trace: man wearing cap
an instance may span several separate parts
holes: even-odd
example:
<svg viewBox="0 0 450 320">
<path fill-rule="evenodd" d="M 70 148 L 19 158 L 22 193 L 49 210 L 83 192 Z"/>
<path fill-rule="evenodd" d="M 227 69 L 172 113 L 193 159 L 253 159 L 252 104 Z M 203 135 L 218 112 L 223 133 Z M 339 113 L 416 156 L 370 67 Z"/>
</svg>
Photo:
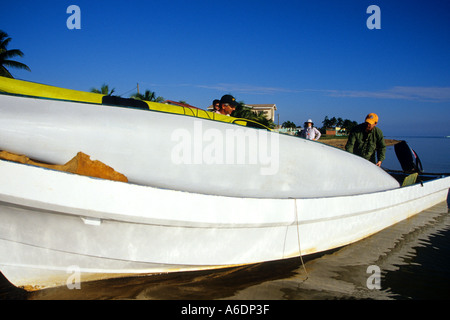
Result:
<svg viewBox="0 0 450 320">
<path fill-rule="evenodd" d="M 367 115 L 364 123 L 360 124 L 353 128 L 348 138 L 345 150 L 349 152 L 360 156 L 372 162 L 378 166 L 381 166 L 381 162 L 385 160 L 386 146 L 382 131 L 378 128 L 376 126 L 378 122 L 378 117 L 374 112 Z"/>
<path fill-rule="evenodd" d="M 309 119 L 304 123 L 305 128 L 301 131 L 300 136 L 300 137 L 311 140 L 316 140 L 317 142 L 321 136 L 321 135 L 320 131 L 316 128 L 315 128 L 312 120 L 310 119 Z"/>
<path fill-rule="evenodd" d="M 233 96 L 229 95 L 225 95 L 221 98 L 220 103 L 220 109 L 222 113 L 228 116 L 232 115 L 231 114 L 235 109 L 238 104 Z"/>
</svg>

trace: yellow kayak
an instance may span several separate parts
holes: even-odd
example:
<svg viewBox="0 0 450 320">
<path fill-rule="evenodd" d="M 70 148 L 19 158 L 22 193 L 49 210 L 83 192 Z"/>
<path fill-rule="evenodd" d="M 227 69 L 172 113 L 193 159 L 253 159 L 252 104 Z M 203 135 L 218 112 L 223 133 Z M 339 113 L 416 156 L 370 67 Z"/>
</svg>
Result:
<svg viewBox="0 0 450 320">
<path fill-rule="evenodd" d="M 231 117 L 203 110 L 160 103 L 140 100 L 123 98 L 115 96 L 110 96 L 101 94 L 63 88 L 38 83 L 2 77 L 0 75 L 0 91 L 11 94 L 35 97 L 40 98 L 54 99 L 86 103 L 138 108 L 183 115 L 191 116 L 225 122 L 238 124 L 239 125 L 260 128 L 270 130 L 269 128 L 261 124 L 251 120 Z"/>
</svg>

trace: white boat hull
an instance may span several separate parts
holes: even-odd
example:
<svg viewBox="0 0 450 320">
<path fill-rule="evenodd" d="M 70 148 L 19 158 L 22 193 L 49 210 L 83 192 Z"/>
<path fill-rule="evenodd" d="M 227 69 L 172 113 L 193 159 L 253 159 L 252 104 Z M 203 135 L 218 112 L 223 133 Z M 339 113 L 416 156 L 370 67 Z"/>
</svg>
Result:
<svg viewBox="0 0 450 320">
<path fill-rule="evenodd" d="M 447 199 L 450 177 L 401 189 L 397 181 L 381 169 L 362 158 L 323 144 L 276 133 L 201 118 L 144 110 L 139 110 L 85 103 L 0 94 L 0 150 L 23 154 L 35 160 L 58 164 L 65 164 L 80 151 L 124 174 L 131 183 L 104 180 L 0 160 L 0 270 L 13 284 L 30 289 L 64 285 L 73 279 L 81 281 L 165 272 L 212 269 L 277 260 L 325 251 L 357 241 Z"/>
<path fill-rule="evenodd" d="M 440 179 L 413 186 L 361 195 L 303 199 L 242 198 L 197 194 L 92 178 L 0 160 L 0 175 L 3 181 L 0 187 L 0 270 L 14 285 L 32 289 L 64 285 L 72 281 L 75 271 L 81 281 L 165 272 L 211 269 L 276 260 L 325 251 L 360 240 L 445 200 L 450 186 L 450 177 Z"/>
</svg>

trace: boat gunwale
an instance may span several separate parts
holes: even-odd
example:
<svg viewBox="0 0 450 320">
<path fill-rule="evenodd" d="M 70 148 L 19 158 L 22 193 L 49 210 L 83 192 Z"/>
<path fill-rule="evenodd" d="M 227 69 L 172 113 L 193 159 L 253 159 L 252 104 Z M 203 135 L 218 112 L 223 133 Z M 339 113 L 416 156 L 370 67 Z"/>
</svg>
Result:
<svg viewBox="0 0 450 320">
<path fill-rule="evenodd" d="M 259 222 L 251 223 L 246 222 L 234 223 L 226 223 L 222 222 L 218 223 L 198 220 L 197 221 L 165 219 L 160 219 L 153 217 L 112 213 L 88 208 L 64 206 L 55 202 L 51 203 L 44 202 L 34 199 L 26 199 L 31 205 L 20 203 L 25 199 L 12 195 L 0 195 L 0 203 L 24 208 L 28 210 L 38 210 L 43 212 L 99 219 L 103 221 L 110 221 L 165 226 L 165 227 L 228 228 L 252 228 L 256 227 L 260 228 L 269 227 L 290 226 L 294 224 L 308 224 L 323 221 L 334 220 L 339 218 L 355 216 L 386 209 L 390 207 L 404 204 L 417 198 L 398 201 L 382 207 L 375 207 L 341 215 L 323 217 L 316 219 L 303 220 L 301 219 L 295 220 L 292 213 L 287 213 L 284 219 L 263 223 Z M 443 177 L 421 182 L 408 186 L 360 194 L 318 197 L 288 198 L 266 198 L 236 197 L 197 193 L 185 191 L 166 189 L 156 187 L 103 179 L 94 177 L 82 176 L 76 174 L 37 166 L 30 164 L 17 163 L 13 161 L 0 159 L 0 162 L 8 162 L 17 165 L 24 165 L 39 170 L 39 169 L 48 170 L 63 178 L 67 174 L 83 179 L 90 179 L 101 184 L 109 184 L 113 185 L 117 184 L 121 186 L 115 191 L 120 192 L 122 187 L 127 188 L 142 188 L 143 192 L 150 192 L 154 190 L 158 192 L 173 192 L 178 195 L 192 195 L 208 201 L 218 199 L 222 199 L 226 202 L 236 200 L 236 202 L 247 200 L 254 202 L 274 202 L 286 204 L 286 206 L 292 206 L 292 210 L 297 206 L 297 202 L 308 202 L 332 200 L 337 201 L 345 201 L 351 198 L 358 200 L 368 197 L 396 192 L 413 188 L 421 188 L 436 183 L 441 180 L 446 179 L 450 181 L 450 177 Z M 444 186 L 438 190 L 421 195 L 419 198 L 423 198 L 442 191 L 449 187 Z M 104 190 L 104 186 L 100 186 L 100 190 Z M 52 209 L 46 206 L 54 207 Z M 110 217 L 104 218 L 109 215 Z"/>
</svg>

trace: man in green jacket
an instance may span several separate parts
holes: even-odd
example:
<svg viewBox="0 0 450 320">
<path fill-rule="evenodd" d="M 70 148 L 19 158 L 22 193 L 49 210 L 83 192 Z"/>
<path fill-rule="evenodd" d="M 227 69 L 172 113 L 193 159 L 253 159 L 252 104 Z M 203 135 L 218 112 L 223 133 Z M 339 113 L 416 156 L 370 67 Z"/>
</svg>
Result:
<svg viewBox="0 0 450 320">
<path fill-rule="evenodd" d="M 385 160 L 386 146 L 382 131 L 378 128 L 376 126 L 378 122 L 378 116 L 371 112 L 366 118 L 364 123 L 360 124 L 353 128 L 350 134 L 346 145 L 345 150 L 360 156 L 372 162 L 378 166 L 381 166 L 381 162 Z"/>
</svg>

